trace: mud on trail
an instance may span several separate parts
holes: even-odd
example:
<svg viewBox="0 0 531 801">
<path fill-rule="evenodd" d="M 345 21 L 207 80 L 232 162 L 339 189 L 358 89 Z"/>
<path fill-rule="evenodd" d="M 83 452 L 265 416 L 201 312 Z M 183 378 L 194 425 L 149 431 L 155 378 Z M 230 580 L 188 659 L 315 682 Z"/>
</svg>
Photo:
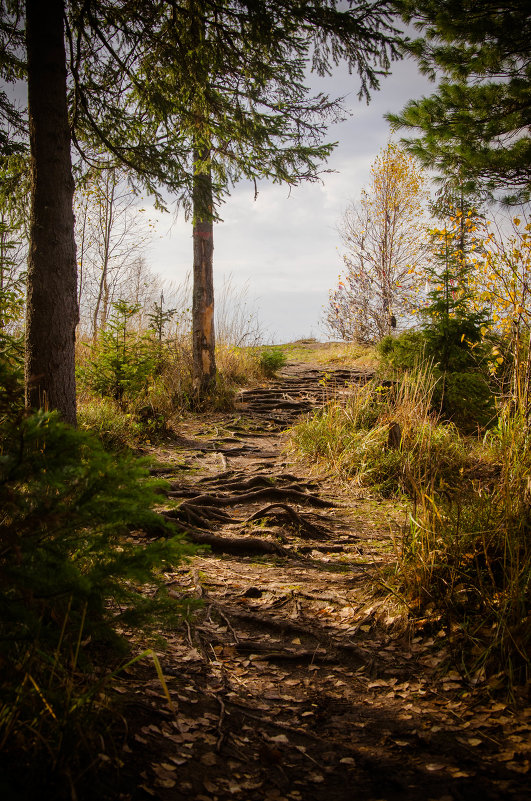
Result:
<svg viewBox="0 0 531 801">
<path fill-rule="evenodd" d="M 113 691 L 122 698 L 127 731 L 117 745 L 123 768 L 116 798 L 170 801 L 349 801 L 529 799 L 530 715 L 521 701 L 511 706 L 467 685 L 457 670 L 442 670 L 450 655 L 441 644 L 447 633 L 439 626 L 410 626 L 381 588 L 382 567 L 394 561 L 393 532 L 404 518 L 398 503 L 348 495 L 331 475 L 317 479 L 286 455 L 287 431 L 298 415 L 324 402 L 331 391 L 350 391 L 347 384 L 368 378 L 363 371 L 326 370 L 304 366 L 285 367 L 278 379 L 261 388 L 241 392 L 234 412 L 188 423 L 181 439 L 156 454 L 163 464 L 153 470 L 171 482 L 164 513 L 188 530 L 192 540 L 212 547 L 166 576 L 170 589 L 201 600 L 202 605 L 180 629 L 166 634 L 167 648 L 159 657 L 174 709 L 170 709 L 152 664 L 135 665 L 119 677 Z"/>
</svg>

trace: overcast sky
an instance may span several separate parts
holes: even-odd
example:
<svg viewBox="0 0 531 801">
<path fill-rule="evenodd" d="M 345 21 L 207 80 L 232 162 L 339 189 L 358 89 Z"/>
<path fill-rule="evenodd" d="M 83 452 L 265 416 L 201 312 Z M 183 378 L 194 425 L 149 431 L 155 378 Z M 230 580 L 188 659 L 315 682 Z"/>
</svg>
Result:
<svg viewBox="0 0 531 801">
<path fill-rule="evenodd" d="M 235 289 L 246 287 L 250 305 L 258 316 L 267 341 L 279 343 L 310 336 L 325 340 L 326 336 L 320 324 L 330 289 L 335 286 L 342 268 L 336 226 L 348 202 L 359 197 L 361 189 L 369 182 L 371 164 L 390 138 L 390 130 L 383 114 L 401 110 L 407 100 L 432 92 L 435 87 L 418 73 L 415 62 L 404 61 L 393 66 L 393 74 L 382 81 L 381 88 L 368 106 L 357 100 L 358 83 L 355 75 L 349 77 L 347 69 L 337 70 L 331 79 L 311 83 L 335 96 L 349 95 L 345 104 L 353 114 L 349 119 L 331 128 L 329 140 L 339 142 L 327 165 L 334 173 L 322 175 L 322 183 L 306 184 L 289 191 L 287 187 L 264 183 L 259 188 L 258 199 L 254 201 L 254 187 L 247 183 L 240 183 L 220 211 L 224 222 L 214 225 L 214 271 L 218 288 L 229 275 Z M 146 256 L 152 270 L 174 283 L 180 283 L 192 267 L 192 225 L 170 214 L 157 214 L 150 210 L 149 216 L 158 220 L 158 234 Z"/>
<path fill-rule="evenodd" d="M 349 75 L 347 68 L 336 69 L 331 79 L 310 78 L 314 92 L 323 91 L 334 97 L 346 96 L 345 105 L 351 116 L 343 122 L 331 127 L 327 141 L 338 141 L 337 146 L 325 167 L 333 171 L 322 175 L 322 182 L 304 184 L 291 190 L 284 186 L 261 183 L 258 198 L 254 201 L 254 185 L 244 182 L 238 184 L 220 211 L 223 221 L 214 226 L 214 268 L 216 287 L 220 288 L 228 277 L 235 290 L 246 290 L 250 309 L 259 319 L 265 341 L 278 343 L 304 337 L 327 338 L 321 321 L 330 290 L 336 286 L 342 268 L 337 225 L 348 203 L 359 198 L 361 189 L 369 183 L 371 164 L 390 138 L 390 128 L 384 117 L 385 112 L 399 112 L 408 100 L 433 92 L 435 86 L 418 72 L 415 62 L 408 60 L 393 64 L 391 76 L 382 79 L 380 92 L 375 92 L 369 105 L 357 99 L 359 84 L 356 75 Z M 157 222 L 157 233 L 145 256 L 151 270 L 175 285 L 184 281 L 192 266 L 192 225 L 171 213 L 159 214 L 144 197 L 142 204 L 151 219 Z M 26 87 L 22 84 L 5 87 L 22 105 L 26 100 Z"/>
</svg>

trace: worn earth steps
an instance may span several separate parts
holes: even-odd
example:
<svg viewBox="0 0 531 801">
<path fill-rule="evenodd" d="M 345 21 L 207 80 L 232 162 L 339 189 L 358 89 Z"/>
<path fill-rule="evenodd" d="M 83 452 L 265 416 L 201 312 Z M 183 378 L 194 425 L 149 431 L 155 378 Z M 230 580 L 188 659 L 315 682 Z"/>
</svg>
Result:
<svg viewBox="0 0 531 801">
<path fill-rule="evenodd" d="M 166 632 L 167 647 L 159 655 L 172 708 L 164 698 L 164 689 L 150 664 L 134 665 L 116 680 L 115 692 L 123 699 L 124 731 L 117 741 L 123 766 L 119 786 L 110 797 L 131 801 L 153 798 L 163 801 L 396 801 L 460 801 L 528 798 L 530 716 L 519 699 L 513 706 L 468 686 L 457 670 L 438 672 L 451 655 L 449 634 L 442 625 L 410 627 L 382 590 L 382 569 L 393 564 L 392 532 L 404 518 L 399 505 L 345 492 L 333 476 L 315 479 L 285 453 L 286 437 L 279 429 L 292 423 L 296 415 L 326 400 L 332 383 L 345 392 L 354 381 L 366 381 L 370 371 L 326 371 L 290 366 L 275 383 L 240 393 L 237 413 L 189 423 L 180 441 L 156 454 L 165 464 L 154 469 L 170 481 L 164 513 L 188 531 L 190 539 L 213 547 L 165 577 L 171 593 L 199 601 L 201 605 L 177 631 Z"/>
<path fill-rule="evenodd" d="M 272 381 L 269 386 L 241 390 L 236 399 L 235 408 L 258 419 L 265 419 L 271 423 L 277 423 L 281 428 L 291 424 L 302 414 L 309 412 L 318 405 L 322 405 L 330 396 L 349 392 L 352 385 L 364 383 L 373 376 L 374 371 L 369 369 L 353 369 L 310 368 L 297 365 L 289 365 L 281 371 L 278 378 Z"/>
</svg>

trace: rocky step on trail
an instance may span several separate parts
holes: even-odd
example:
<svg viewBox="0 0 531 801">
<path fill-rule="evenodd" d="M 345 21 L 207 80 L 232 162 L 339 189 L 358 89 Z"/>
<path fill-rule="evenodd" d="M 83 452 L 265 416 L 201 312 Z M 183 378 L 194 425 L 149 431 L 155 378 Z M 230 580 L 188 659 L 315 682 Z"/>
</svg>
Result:
<svg viewBox="0 0 531 801">
<path fill-rule="evenodd" d="M 170 481 L 164 513 L 180 524 L 194 542 L 212 546 L 165 576 L 170 593 L 201 602 L 177 630 L 163 633 L 168 646 L 159 654 L 171 708 L 152 665 L 137 663 L 118 676 L 113 690 L 123 701 L 122 765 L 120 785 L 113 797 L 129 801 L 154 798 L 163 801 L 422 801 L 480 801 L 528 798 L 530 716 L 522 704 L 489 698 L 483 689 L 470 687 L 455 667 L 448 669 L 452 649 L 449 633 L 440 621 L 410 624 L 382 586 L 383 571 L 394 564 L 393 532 L 404 519 L 401 504 L 343 490 L 335 476 L 312 478 L 286 454 L 286 428 L 298 414 L 325 402 L 331 390 L 352 391 L 351 383 L 367 380 L 371 372 L 311 369 L 289 366 L 266 387 L 243 391 L 238 398 L 239 415 L 220 414 L 189 421 L 180 440 L 157 451 L 157 471 Z"/>
</svg>

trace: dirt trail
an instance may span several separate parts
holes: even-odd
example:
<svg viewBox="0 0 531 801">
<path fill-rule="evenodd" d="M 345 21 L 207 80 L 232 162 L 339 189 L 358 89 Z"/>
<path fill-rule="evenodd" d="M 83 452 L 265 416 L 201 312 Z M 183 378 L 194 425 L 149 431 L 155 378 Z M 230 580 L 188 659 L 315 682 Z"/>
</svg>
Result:
<svg viewBox="0 0 531 801">
<path fill-rule="evenodd" d="M 204 603 L 190 622 L 167 636 L 168 648 L 160 657 L 175 711 L 169 709 L 152 666 L 136 667 L 119 679 L 115 691 L 125 697 L 124 716 L 129 726 L 119 798 L 132 799 L 157 798 L 166 801 L 280 801 L 415 800 L 528 799 L 530 715 L 468 687 L 457 671 L 440 671 L 448 654 L 438 646 L 447 633 L 438 626 L 411 631 L 386 601 L 379 582 L 383 565 L 394 560 L 391 533 L 402 513 L 397 504 L 346 495 L 333 476 L 312 480 L 285 455 L 286 429 L 298 415 L 325 401 L 331 389 L 349 392 L 345 382 L 366 381 L 366 372 L 290 366 L 265 387 L 241 392 L 235 413 L 189 424 L 181 441 L 158 454 L 168 465 L 157 470 L 172 483 L 165 512 L 186 527 L 196 541 L 209 541 L 213 548 L 167 577 L 169 586 Z"/>
</svg>

